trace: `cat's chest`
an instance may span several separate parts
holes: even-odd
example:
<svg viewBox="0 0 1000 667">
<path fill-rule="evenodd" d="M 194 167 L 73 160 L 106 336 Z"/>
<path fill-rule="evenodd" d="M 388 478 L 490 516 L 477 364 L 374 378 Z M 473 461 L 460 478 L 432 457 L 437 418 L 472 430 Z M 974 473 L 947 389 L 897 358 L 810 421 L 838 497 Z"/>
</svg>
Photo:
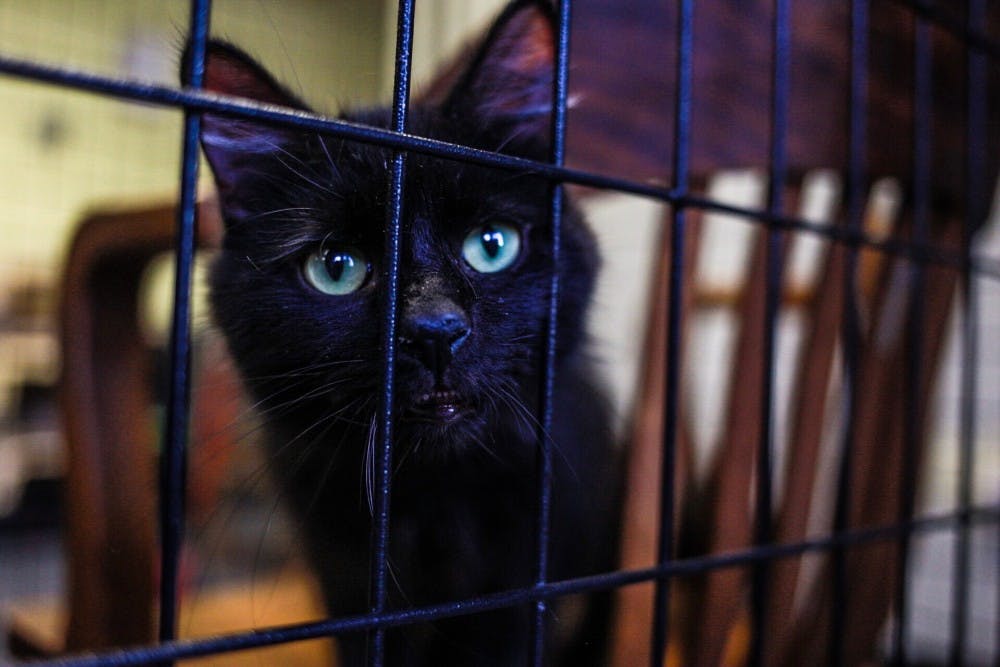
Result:
<svg viewBox="0 0 1000 667">
<path fill-rule="evenodd" d="M 534 525 L 534 500 L 527 483 L 533 476 L 529 470 L 516 477 L 503 474 L 479 475 L 476 483 L 454 482 L 440 488 L 427 488 L 411 494 L 404 489 L 399 496 L 393 498 L 393 521 L 392 550 L 405 578 L 407 574 L 416 581 L 433 582 L 433 588 L 441 592 L 449 589 L 451 596 L 498 589 L 508 586 L 527 584 L 530 576 Z M 437 596 L 434 589 L 422 592 L 432 598 Z"/>
</svg>

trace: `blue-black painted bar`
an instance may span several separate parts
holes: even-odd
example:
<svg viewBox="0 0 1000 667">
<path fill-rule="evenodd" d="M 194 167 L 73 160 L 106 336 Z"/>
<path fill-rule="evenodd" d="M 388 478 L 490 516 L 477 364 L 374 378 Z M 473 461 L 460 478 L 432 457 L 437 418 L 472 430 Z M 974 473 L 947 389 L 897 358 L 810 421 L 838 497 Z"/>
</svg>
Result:
<svg viewBox="0 0 1000 667">
<path fill-rule="evenodd" d="M 660 496 L 660 518 L 657 563 L 662 564 L 670 562 L 674 555 L 674 488 L 679 417 L 681 346 L 684 267 L 684 248 L 686 244 L 686 212 L 683 206 L 674 205 L 670 238 L 670 272 L 668 292 L 664 420 Z M 676 192 L 686 192 L 688 186 L 691 137 L 691 120 L 694 0 L 683 0 L 678 6 L 675 117 L 674 127 L 673 186 Z M 656 581 L 650 662 L 652 667 L 662 665 L 667 648 L 670 631 L 669 603 L 671 587 L 671 578 L 661 578 Z"/>
<path fill-rule="evenodd" d="M 728 204 L 697 195 L 677 193 L 673 189 L 486 151 L 446 142 L 349 122 L 215 94 L 110 78 L 76 70 L 0 56 L 0 73 L 122 99 L 251 119 L 278 126 L 299 128 L 327 135 L 385 147 L 514 171 L 529 172 L 552 180 L 627 193 L 681 206 L 728 214 L 748 220 L 753 219 L 783 230 L 805 232 L 836 242 L 875 249 L 887 255 L 961 269 L 968 264 L 961 254 L 897 239 L 877 239 L 862 233 L 751 208 Z M 972 268 L 980 277 L 1000 279 L 1000 262 L 984 256 L 972 258 Z"/>
<path fill-rule="evenodd" d="M 566 596 L 614 589 L 667 577 L 687 576 L 730 567 L 744 567 L 759 561 L 800 556 L 805 553 L 852 545 L 860 545 L 896 539 L 902 531 L 929 532 L 953 530 L 965 516 L 976 525 L 1000 525 L 1000 505 L 971 506 L 968 511 L 930 515 L 902 524 L 884 525 L 791 544 L 769 545 L 737 552 L 674 561 L 643 569 L 612 572 L 525 588 L 477 598 L 430 606 L 277 627 L 195 640 L 174 641 L 158 646 L 144 646 L 32 663 L 33 667 L 121 667 L 182 659 L 370 630 L 377 627 L 388 627 L 473 614 L 515 606 L 537 598 L 553 599 Z"/>
<path fill-rule="evenodd" d="M 672 196 L 665 201 L 692 208 L 699 208 L 706 211 L 724 213 L 765 223 L 768 228 L 786 231 L 802 232 L 849 246 L 871 248 L 887 256 L 902 258 L 921 264 L 932 264 L 950 268 L 961 269 L 970 265 L 961 253 L 944 250 L 931 244 L 892 238 L 880 240 L 871 237 L 863 232 L 836 226 L 824 226 L 794 217 L 751 208 L 731 205 L 696 195 L 675 193 L 671 190 Z M 1000 279 L 1000 263 L 984 256 L 976 256 L 971 259 L 971 269 L 983 278 Z"/>
<path fill-rule="evenodd" d="M 196 206 L 199 154 L 200 114 L 189 111 L 185 113 L 180 199 L 176 234 L 174 296 L 170 343 L 170 381 L 164 428 L 160 478 L 160 535 L 161 541 L 159 635 L 161 642 L 175 639 L 178 607 L 178 575 L 180 554 L 184 532 L 186 452 L 189 420 L 191 287 L 196 233 Z M 211 9 L 209 0 L 192 0 L 190 13 L 191 55 L 187 76 L 192 88 L 199 88 L 202 83 Z"/>
<path fill-rule="evenodd" d="M 766 273 L 764 329 L 762 356 L 761 405 L 756 478 L 754 544 L 759 547 L 772 541 L 772 481 L 773 469 L 772 456 L 774 432 L 774 401 L 776 330 L 782 290 L 784 231 L 768 226 L 765 257 Z M 788 0 L 774 0 L 772 50 L 772 67 L 771 133 L 767 211 L 777 215 L 781 213 L 787 173 L 786 155 L 787 113 L 789 91 L 790 23 L 790 8 Z M 770 564 L 766 561 L 758 561 L 753 568 L 751 586 L 751 633 L 748 664 L 756 667 L 764 663 Z"/>
<path fill-rule="evenodd" d="M 190 89 L 177 89 L 160 85 L 108 77 L 80 70 L 43 64 L 11 57 L 0 56 L 0 74 L 54 84 L 64 87 L 120 99 L 170 107 L 180 107 L 238 118 L 245 118 L 276 126 L 303 129 L 333 137 L 480 165 L 534 174 L 554 180 L 604 189 L 611 189 L 670 202 L 673 196 L 670 190 L 661 186 L 619 178 L 483 150 L 466 146 L 327 117 L 304 111 L 279 107 L 249 100 Z"/>
<path fill-rule="evenodd" d="M 561 234 L 563 210 L 563 186 L 553 183 L 550 208 L 551 236 L 553 262 L 548 296 L 549 301 L 541 397 L 541 427 L 537 435 L 538 443 L 537 467 L 538 473 L 538 509 L 536 539 L 536 564 L 535 581 L 536 587 L 543 587 L 548 582 L 549 551 L 551 523 L 552 481 L 552 443 L 547 434 L 551 432 L 555 378 L 556 374 L 555 364 L 558 330 L 558 302 L 560 291 L 559 267 L 561 258 Z M 571 0 L 561 0 L 558 5 L 555 62 L 555 75 L 553 85 L 552 141 L 550 160 L 553 165 L 562 166 L 565 158 L 565 148 L 571 9 Z M 548 606 L 547 599 L 539 598 L 534 604 L 532 651 L 529 664 L 541 667 L 545 658 L 546 619 Z"/>
<path fill-rule="evenodd" d="M 841 326 L 842 376 L 841 421 L 843 432 L 840 448 L 833 522 L 833 533 L 840 534 L 849 528 L 852 476 L 852 463 L 854 456 L 854 429 L 855 401 L 860 384 L 859 363 L 861 340 L 857 296 L 857 249 L 849 246 L 843 249 L 844 255 L 842 282 L 843 297 Z M 856 232 L 862 230 L 868 191 L 867 146 L 869 15 L 869 0 L 852 0 L 850 23 L 850 55 L 848 132 L 847 227 Z M 849 607 L 847 559 L 845 550 L 837 548 L 831 552 L 831 619 L 828 648 L 828 665 L 839 667 L 844 664 L 844 646 L 846 614 Z"/>
<path fill-rule="evenodd" d="M 385 612 L 387 601 L 388 548 L 389 537 L 393 431 L 392 427 L 395 377 L 401 227 L 402 223 L 406 154 L 401 151 L 394 155 L 387 211 L 386 282 L 387 287 L 383 343 L 385 354 L 384 374 L 380 412 L 380 449 L 375 474 L 376 490 L 373 523 L 372 552 L 372 569 L 370 585 L 371 613 L 376 614 Z M 406 131 L 409 100 L 414 4 L 413 0 L 401 0 L 398 6 L 393 105 L 392 110 L 392 131 L 399 133 Z M 377 627 L 370 639 L 369 665 L 381 667 L 385 659 L 385 627 Z"/>
<path fill-rule="evenodd" d="M 990 36 L 984 30 L 985 24 L 978 30 L 963 22 L 957 13 L 943 9 L 941 5 L 954 5 L 958 3 L 941 3 L 936 5 L 926 0 L 890 0 L 895 3 L 903 6 L 925 21 L 932 23 L 953 35 L 961 43 L 964 48 L 984 55 L 995 61 L 1000 59 L 1000 44 L 994 36 Z"/>
<path fill-rule="evenodd" d="M 962 320 L 962 353 L 959 402 L 960 427 L 958 452 L 959 468 L 956 504 L 959 510 L 972 505 L 975 462 L 977 371 L 979 364 L 979 340 L 978 333 L 980 322 L 977 285 L 971 267 L 966 267 L 961 277 L 964 312 Z M 974 232 L 983 221 L 977 218 L 987 194 L 985 179 L 987 142 L 982 139 L 988 135 L 987 114 L 986 60 L 979 54 L 966 52 L 965 222 L 962 243 L 965 256 L 971 258 Z M 969 524 L 963 520 L 956 530 L 955 553 L 953 563 L 949 663 L 950 667 L 964 666 L 968 641 L 969 587 L 971 564 L 971 533 Z M 966 0 L 966 24 L 969 30 L 981 30 L 985 23 L 985 0 Z"/>
<path fill-rule="evenodd" d="M 900 475 L 899 518 L 905 520 L 912 516 L 914 509 L 919 451 L 923 438 L 924 411 L 920 401 L 921 390 L 927 370 L 923 368 L 925 294 L 926 280 L 923 262 L 912 262 L 909 267 L 908 321 L 904 373 L 906 381 L 903 399 L 904 437 Z M 929 240 L 932 131 L 933 127 L 932 66 L 931 26 L 917 15 L 914 21 L 913 151 L 912 162 L 913 206 L 912 239 L 923 244 Z M 907 633 L 910 611 L 910 599 L 907 581 L 909 572 L 911 539 L 910 531 L 903 531 L 898 540 L 892 644 L 892 663 L 901 667 L 907 664 Z"/>
</svg>

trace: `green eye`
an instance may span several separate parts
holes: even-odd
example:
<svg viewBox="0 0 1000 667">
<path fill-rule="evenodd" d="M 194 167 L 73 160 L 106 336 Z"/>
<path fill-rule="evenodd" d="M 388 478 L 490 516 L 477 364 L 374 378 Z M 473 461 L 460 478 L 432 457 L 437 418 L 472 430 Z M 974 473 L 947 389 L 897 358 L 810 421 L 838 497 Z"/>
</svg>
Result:
<svg viewBox="0 0 1000 667">
<path fill-rule="evenodd" d="M 463 257 L 472 268 L 481 273 L 491 273 L 503 270 L 511 266 L 517 259 L 520 247 L 520 233 L 512 226 L 501 223 L 491 223 L 473 229 L 464 240 L 462 250 Z"/>
<path fill-rule="evenodd" d="M 364 284 L 369 271 L 369 265 L 363 254 L 352 248 L 337 248 L 317 251 L 306 258 L 303 268 L 304 277 L 310 285 L 322 293 L 330 295 L 344 295 L 354 292 Z"/>
</svg>

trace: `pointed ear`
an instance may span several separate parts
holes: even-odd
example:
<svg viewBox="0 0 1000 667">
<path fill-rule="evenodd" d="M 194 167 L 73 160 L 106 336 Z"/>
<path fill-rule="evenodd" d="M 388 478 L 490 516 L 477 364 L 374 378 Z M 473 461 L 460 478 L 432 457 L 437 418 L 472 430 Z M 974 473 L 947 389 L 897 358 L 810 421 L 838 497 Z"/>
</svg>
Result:
<svg viewBox="0 0 1000 667">
<path fill-rule="evenodd" d="M 214 175 L 224 207 L 231 203 L 240 184 L 257 173 L 257 166 L 262 157 L 284 150 L 296 141 L 302 141 L 301 133 L 252 121 L 206 112 L 202 119 L 201 143 Z M 211 40 L 207 45 L 204 78 L 204 90 L 226 95 L 247 98 L 259 102 L 309 111 L 308 107 L 277 82 L 270 73 L 243 51 L 225 42 Z M 186 79 L 189 71 L 190 47 L 185 50 L 182 62 L 182 77 Z"/>
<path fill-rule="evenodd" d="M 554 12 L 547 0 L 517 0 L 509 5 L 496 21 L 473 57 L 471 63 L 448 94 L 443 105 L 444 112 L 460 117 L 470 114 L 485 121 L 505 125 L 513 135 L 529 134 L 543 138 L 548 136 L 553 100 L 555 41 Z"/>
</svg>

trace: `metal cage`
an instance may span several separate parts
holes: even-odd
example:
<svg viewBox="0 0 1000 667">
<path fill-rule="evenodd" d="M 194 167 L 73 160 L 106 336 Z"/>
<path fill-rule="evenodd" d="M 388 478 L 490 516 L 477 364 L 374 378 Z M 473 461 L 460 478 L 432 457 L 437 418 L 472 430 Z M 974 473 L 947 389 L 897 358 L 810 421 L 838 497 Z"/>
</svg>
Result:
<svg viewBox="0 0 1000 667">
<path fill-rule="evenodd" d="M 931 109 L 929 25 L 946 31 L 966 50 L 968 122 L 965 158 L 969 197 L 980 197 L 988 185 L 970 176 L 984 172 L 987 128 L 987 68 L 997 68 L 1000 44 L 985 32 L 985 1 L 969 0 L 962 14 L 919 0 L 896 2 L 909 8 L 916 23 L 913 181 L 914 234 L 908 241 L 874 239 L 861 229 L 866 183 L 866 132 L 867 0 L 851 1 L 850 119 L 847 181 L 848 225 L 830 229 L 784 214 L 782 186 L 788 176 L 786 129 L 788 123 L 790 12 L 793 0 L 774 0 L 771 48 L 770 148 L 767 205 L 762 211 L 731 206 L 691 192 L 693 26 L 697 10 L 695 0 L 679 0 L 676 43 L 676 89 L 673 93 L 673 182 L 657 185 L 565 167 L 571 0 L 559 0 L 552 154 L 549 163 L 538 163 L 407 134 L 414 0 L 399 0 L 392 125 L 389 131 L 202 93 L 201 89 L 211 11 L 209 0 L 192 0 L 190 12 L 190 87 L 176 88 L 144 84 L 0 56 L 2 74 L 129 101 L 184 109 L 182 186 L 176 230 L 176 280 L 170 346 L 170 388 L 162 460 L 160 643 L 42 662 L 67 667 L 154 664 L 348 632 L 369 632 L 371 665 L 384 665 L 384 631 L 388 627 L 530 603 L 534 609 L 534 665 L 542 665 L 548 601 L 560 596 L 613 589 L 642 582 L 655 582 L 655 616 L 652 638 L 653 664 L 661 664 L 673 621 L 667 601 L 675 577 L 744 565 L 752 571 L 749 665 L 763 664 L 767 637 L 763 621 L 769 593 L 769 573 L 773 560 L 814 551 L 833 553 L 832 637 L 844 623 L 845 550 L 850 546 L 879 541 L 895 541 L 903 558 L 895 582 L 897 613 L 911 603 L 905 586 L 907 545 L 918 531 L 951 531 L 956 537 L 951 664 L 961 664 L 970 628 L 966 617 L 970 529 L 974 524 L 998 522 L 1000 506 L 974 506 L 970 493 L 976 416 L 971 405 L 976 389 L 979 314 L 971 295 L 976 279 L 1000 279 L 1000 263 L 973 254 L 968 240 L 976 221 L 968 218 L 961 255 L 934 248 L 927 233 L 930 202 L 926 185 L 931 169 L 929 119 Z M 651 568 L 615 571 L 568 581 L 551 581 L 547 570 L 552 454 L 548 440 L 540 437 L 536 580 L 531 587 L 436 606 L 394 610 L 387 608 L 387 544 L 391 511 L 392 412 L 402 192 L 408 153 L 412 152 L 516 171 L 530 170 L 552 181 L 632 194 L 669 204 L 670 261 L 663 440 L 663 479 L 673 479 L 679 419 L 681 334 L 687 216 L 693 210 L 736 213 L 768 229 L 763 365 L 761 442 L 773 440 L 774 349 L 781 283 L 783 234 L 793 231 L 819 235 L 845 248 L 847 267 L 856 266 L 858 253 L 866 248 L 909 260 L 919 294 L 923 266 L 944 265 L 961 271 L 961 288 L 969 305 L 962 326 L 961 495 L 956 512 L 859 530 L 848 525 L 845 510 L 852 483 L 847 468 L 839 475 L 834 533 L 793 544 L 775 544 L 772 533 L 772 462 L 770 445 L 762 447 L 755 466 L 757 508 L 752 547 L 733 554 L 682 559 L 674 556 L 674 494 L 668 483 L 662 488 L 659 563 Z M 384 146 L 395 150 L 387 210 L 388 314 L 383 325 L 386 355 L 379 437 L 371 607 L 369 614 L 198 640 L 176 639 L 178 564 L 184 519 L 182 505 L 188 422 L 192 267 L 195 251 L 200 114 L 214 112 Z M 554 276 L 550 288 L 550 322 L 545 338 L 545 387 L 540 414 L 543 429 L 551 422 L 556 331 L 555 305 L 561 286 Z M 853 307 L 844 307 L 842 370 L 849 393 L 856 385 L 859 369 Z M 551 200 L 554 252 L 558 259 L 563 190 L 556 186 Z M 904 623 L 897 623 L 891 640 L 894 663 L 906 664 Z M 912 299 L 910 336 L 920 344 L 921 298 Z M 918 354 L 909 355 L 905 370 L 916 383 L 925 372 Z M 904 399 L 910 423 L 917 424 L 920 409 L 915 395 Z M 839 641 L 832 641 L 828 664 L 843 664 Z M 913 485 L 912 456 L 904 461 L 903 486 Z M 845 271 L 846 294 L 855 294 L 850 270 Z M 852 445 L 849 435 L 841 445 L 848 450 Z"/>
</svg>

